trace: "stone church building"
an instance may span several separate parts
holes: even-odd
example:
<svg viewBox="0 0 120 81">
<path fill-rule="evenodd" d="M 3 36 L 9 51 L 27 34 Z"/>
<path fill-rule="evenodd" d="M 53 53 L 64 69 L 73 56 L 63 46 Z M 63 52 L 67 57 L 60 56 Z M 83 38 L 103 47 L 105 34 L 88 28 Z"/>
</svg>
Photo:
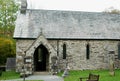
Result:
<svg viewBox="0 0 120 81">
<path fill-rule="evenodd" d="M 109 67 L 110 61 L 111 59 L 114 63 L 115 68 L 120 68 L 120 15 L 116 14 L 99 13 L 93 12 L 70 11 L 51 10 L 31 9 L 27 9 L 27 5 L 25 3 L 21 5 L 21 10 L 19 13 L 17 17 L 15 30 L 14 33 L 14 39 L 16 39 L 16 71 L 22 73 L 23 71 L 23 67 L 24 65 L 26 74 L 32 74 L 35 72 L 50 72 L 52 68 L 52 65 L 55 64 L 59 70 L 63 70 L 68 66 L 69 66 L 71 70 L 75 70 L 94 69 L 108 69 Z"/>
</svg>

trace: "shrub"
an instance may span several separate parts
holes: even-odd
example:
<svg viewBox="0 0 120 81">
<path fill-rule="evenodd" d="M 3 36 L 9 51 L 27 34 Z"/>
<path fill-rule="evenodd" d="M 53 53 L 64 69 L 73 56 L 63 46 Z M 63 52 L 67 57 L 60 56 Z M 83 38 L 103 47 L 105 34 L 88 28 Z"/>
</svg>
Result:
<svg viewBox="0 0 120 81">
<path fill-rule="evenodd" d="M 2 70 L 0 70 L 0 77 L 2 74 Z"/>
<path fill-rule="evenodd" d="M 0 58 L 1 56 L 0 61 L 0 65 L 4 65 L 6 62 L 7 57 L 14 57 L 15 55 L 15 44 L 13 40 L 8 38 L 2 38 L 1 36 L 0 41 Z"/>
</svg>

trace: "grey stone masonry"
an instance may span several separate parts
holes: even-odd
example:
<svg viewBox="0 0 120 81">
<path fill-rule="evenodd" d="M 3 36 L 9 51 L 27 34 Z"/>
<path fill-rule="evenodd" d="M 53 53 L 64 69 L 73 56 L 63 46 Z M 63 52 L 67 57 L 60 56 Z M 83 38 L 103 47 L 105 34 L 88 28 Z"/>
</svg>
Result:
<svg viewBox="0 0 120 81">
<path fill-rule="evenodd" d="M 113 60 L 115 64 L 115 68 L 120 68 L 120 60 L 118 58 L 118 45 L 120 41 L 116 40 L 49 40 L 45 39 L 47 40 L 46 44 L 44 44 L 48 51 L 49 49 L 49 51 L 50 56 L 49 59 L 48 71 L 50 71 L 51 67 L 50 65 L 51 63 L 51 57 L 53 56 L 57 56 L 58 58 L 59 68 L 60 70 L 64 70 L 66 68 L 66 64 L 67 62 L 71 70 L 76 70 L 93 69 L 108 69 L 109 67 L 109 62 L 112 55 L 113 59 Z M 35 71 L 33 70 L 34 68 L 33 56 L 35 55 L 30 53 L 34 53 L 34 50 L 32 50 L 32 47 L 35 47 L 39 46 L 40 44 L 43 43 L 42 38 L 45 42 L 44 38 L 40 37 L 41 39 L 38 38 L 37 41 L 39 41 L 34 43 L 34 40 L 17 40 L 17 50 L 16 59 L 17 71 L 22 72 L 23 68 L 22 70 L 23 63 L 24 51 L 28 49 L 30 46 L 30 50 L 26 52 L 28 56 L 31 57 L 31 63 L 27 64 L 26 65 L 26 74 L 31 74 Z M 88 60 L 86 57 L 86 46 L 89 42 L 90 48 L 90 55 Z M 63 59 L 63 44 L 66 44 L 66 51 L 67 55 L 66 59 Z M 39 45 L 36 45 L 37 43 Z M 41 43 L 39 43 L 40 42 L 41 40 Z M 32 43 L 32 46 L 31 45 Z"/>
<path fill-rule="evenodd" d="M 118 45 L 119 41 L 105 40 L 59 40 L 59 52 L 60 66 L 65 68 L 66 60 L 68 63 L 68 64 L 72 70 L 77 70 L 92 69 L 108 69 L 109 67 L 110 56 L 113 55 L 114 60 L 115 64 L 115 66 L 119 66 L 115 68 L 119 68 L 118 67 L 120 68 L 120 63 L 119 65 L 120 61 L 118 59 Z M 63 47 L 62 49 L 64 42 L 67 46 L 67 59 L 62 59 L 63 55 Z M 86 46 L 89 42 L 90 48 L 90 56 L 88 60 L 86 57 Z M 54 45 L 56 44 L 52 42 L 55 42 L 55 40 L 53 41 L 51 40 L 49 41 L 52 46 L 56 47 L 58 47 Z M 113 52 L 113 54 L 109 54 L 109 52 Z"/>
</svg>

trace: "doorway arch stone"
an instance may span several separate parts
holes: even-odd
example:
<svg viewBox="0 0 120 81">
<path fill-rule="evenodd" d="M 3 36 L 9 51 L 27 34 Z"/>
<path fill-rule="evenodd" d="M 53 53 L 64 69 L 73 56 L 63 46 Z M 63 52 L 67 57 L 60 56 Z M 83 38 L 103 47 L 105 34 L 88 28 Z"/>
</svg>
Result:
<svg viewBox="0 0 120 81">
<path fill-rule="evenodd" d="M 26 72 L 29 74 L 33 74 L 36 70 L 35 71 L 34 60 L 35 62 L 34 58 L 34 54 L 36 50 L 37 48 L 38 50 L 38 47 L 42 45 L 45 49 L 46 51 L 47 49 L 48 57 L 48 62 L 47 60 L 46 64 L 47 62 L 46 71 L 50 71 L 51 67 L 51 58 L 52 56 L 56 56 L 57 55 L 55 50 L 53 48 L 49 43 L 48 41 L 43 34 L 40 34 L 36 40 L 32 43 L 30 47 L 26 50 L 25 55 L 26 59 L 27 57 L 31 57 L 31 61 L 28 66 L 26 63 Z M 29 69 L 28 70 L 28 68 L 29 68 Z"/>
</svg>

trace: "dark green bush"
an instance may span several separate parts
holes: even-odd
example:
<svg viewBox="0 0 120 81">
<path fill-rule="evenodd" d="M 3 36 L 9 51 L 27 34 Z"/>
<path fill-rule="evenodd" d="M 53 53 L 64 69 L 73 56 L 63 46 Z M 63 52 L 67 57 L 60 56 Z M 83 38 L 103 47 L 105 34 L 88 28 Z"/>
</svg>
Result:
<svg viewBox="0 0 120 81">
<path fill-rule="evenodd" d="M 0 77 L 2 74 L 2 70 L 0 70 Z"/>
<path fill-rule="evenodd" d="M 15 43 L 12 39 L 8 38 L 4 38 L 0 37 L 0 65 L 5 65 L 6 61 L 7 58 L 10 57 L 15 57 L 15 52 L 16 54 L 15 49 Z"/>
</svg>

